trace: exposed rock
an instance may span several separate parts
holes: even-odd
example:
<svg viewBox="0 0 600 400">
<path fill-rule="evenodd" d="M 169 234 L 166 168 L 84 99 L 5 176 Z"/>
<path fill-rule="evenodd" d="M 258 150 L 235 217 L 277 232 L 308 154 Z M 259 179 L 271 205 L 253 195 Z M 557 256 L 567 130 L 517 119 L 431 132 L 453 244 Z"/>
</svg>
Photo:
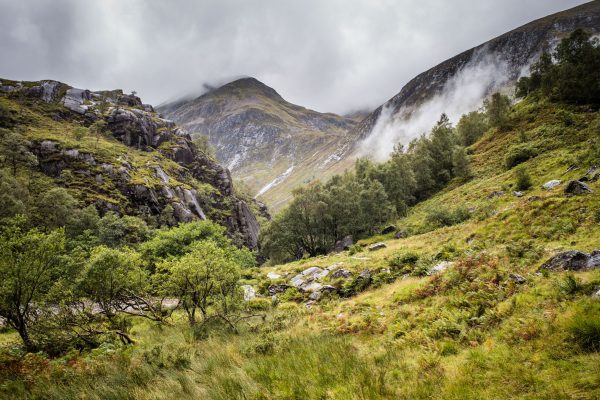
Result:
<svg viewBox="0 0 600 400">
<path fill-rule="evenodd" d="M 379 243 L 375 243 L 367 247 L 369 251 L 374 251 L 382 249 L 387 247 L 387 245 L 386 244 L 382 242 L 377 242 Z"/>
<path fill-rule="evenodd" d="M 344 278 L 344 279 L 348 278 L 352 276 L 352 273 L 349 271 L 345 269 L 341 269 L 337 270 L 332 273 L 332 278 L 336 278 L 336 279 L 340 278 Z"/>
<path fill-rule="evenodd" d="M 256 291 L 254 287 L 250 285 L 242 285 L 241 288 L 243 289 L 244 293 L 244 299 L 245 301 L 249 301 L 255 298 L 256 296 Z"/>
<path fill-rule="evenodd" d="M 503 196 L 505 195 L 505 192 L 503 191 L 494 191 L 488 195 L 488 199 L 491 199 Z"/>
<path fill-rule="evenodd" d="M 268 287 L 268 289 L 267 289 L 270 295 L 274 295 L 276 294 L 285 292 L 288 289 L 292 287 L 292 286 L 285 284 L 273 284 Z"/>
<path fill-rule="evenodd" d="M 541 197 L 539 196 L 531 196 L 527 198 L 527 202 L 532 202 L 536 201 L 541 200 Z"/>
<path fill-rule="evenodd" d="M 547 190 L 553 189 L 555 187 L 561 184 L 561 181 L 559 180 L 551 180 L 542 185 L 542 189 L 543 188 Z"/>
<path fill-rule="evenodd" d="M 88 111 L 89 107 L 84 104 L 92 99 L 90 90 L 71 88 L 66 91 L 65 96 L 61 99 L 62 104 L 67 108 L 72 111 L 82 115 Z"/>
<path fill-rule="evenodd" d="M 596 250 L 589 254 L 574 250 L 562 252 L 552 257 L 541 266 L 539 270 L 545 270 L 554 271 L 565 270 L 578 271 L 590 269 L 594 269 L 600 267 L 600 250 Z"/>
<path fill-rule="evenodd" d="M 340 290 L 339 289 L 331 285 L 325 285 L 321 288 L 321 292 L 324 293 L 336 293 Z"/>
<path fill-rule="evenodd" d="M 408 237 L 408 231 L 405 229 L 401 229 L 397 231 L 394 236 L 396 239 L 400 239 Z"/>
<path fill-rule="evenodd" d="M 452 266 L 455 262 L 443 261 L 437 264 L 429 270 L 428 275 L 432 275 L 443 271 L 447 269 Z"/>
<path fill-rule="evenodd" d="M 586 184 L 582 182 L 573 180 L 573 181 L 568 182 L 568 183 L 564 190 L 565 194 L 578 195 L 588 194 L 593 193 L 593 190 Z"/>
<path fill-rule="evenodd" d="M 521 197 L 523 196 L 523 192 L 519 191 L 513 191 L 513 195 L 516 197 Z"/>
<path fill-rule="evenodd" d="M 514 282 L 518 284 L 523 284 L 527 282 L 526 278 L 518 274 L 512 273 L 510 273 L 509 276 Z"/>
<path fill-rule="evenodd" d="M 370 283 L 372 279 L 372 275 L 370 271 L 367 269 L 368 270 L 363 270 L 358 276 L 356 279 L 359 280 L 366 281 L 364 282 Z"/>
<path fill-rule="evenodd" d="M 392 225 L 385 227 L 381 232 L 381 234 L 388 234 L 394 232 L 396 229 L 396 227 Z"/>
<path fill-rule="evenodd" d="M 337 241 L 334 246 L 334 252 L 341 252 L 347 250 L 351 249 L 350 248 L 353 244 L 353 236 L 349 235 L 344 237 L 344 238 Z"/>
<path fill-rule="evenodd" d="M 312 300 L 316 301 L 320 299 L 322 295 L 322 293 L 318 291 L 315 291 L 311 293 L 310 292 L 309 299 Z"/>
<path fill-rule="evenodd" d="M 276 280 L 280 278 L 282 276 L 276 273 L 271 271 L 267 274 L 267 278 L 271 279 L 272 280 Z"/>
<path fill-rule="evenodd" d="M 598 288 L 597 291 L 595 291 L 592 295 L 593 298 L 600 298 L 600 288 Z"/>
<path fill-rule="evenodd" d="M 318 290 L 319 289 L 321 285 L 315 282 L 316 281 L 328 275 L 329 274 L 329 270 L 315 266 L 306 269 L 300 273 L 295 276 L 289 281 L 291 285 L 306 291 Z M 314 282 L 316 285 L 313 285 Z M 318 288 L 315 287 L 318 285 Z"/>
<path fill-rule="evenodd" d="M 306 292 L 313 292 L 318 291 L 324 286 L 320 283 L 315 281 L 312 282 L 303 284 L 302 285 L 298 287 L 301 291 Z"/>
</svg>

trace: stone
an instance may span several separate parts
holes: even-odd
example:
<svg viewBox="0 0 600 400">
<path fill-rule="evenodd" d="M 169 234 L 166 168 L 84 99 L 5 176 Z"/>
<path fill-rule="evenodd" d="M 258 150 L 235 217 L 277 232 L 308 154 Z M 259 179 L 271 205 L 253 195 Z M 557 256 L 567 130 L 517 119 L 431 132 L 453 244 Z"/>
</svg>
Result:
<svg viewBox="0 0 600 400">
<path fill-rule="evenodd" d="M 437 264 L 429 270 L 428 275 L 432 275 L 443 271 L 447 269 L 452 266 L 455 262 L 443 261 Z"/>
<path fill-rule="evenodd" d="M 292 278 L 289 282 L 291 285 L 306 291 L 315 290 L 315 285 L 311 286 L 311 282 L 321 279 L 329 274 L 329 270 L 315 266 L 306 269 Z"/>
<path fill-rule="evenodd" d="M 582 182 L 573 180 L 573 181 L 568 182 L 564 190 L 565 194 L 576 195 L 590 194 L 594 191 L 586 184 Z"/>
<path fill-rule="evenodd" d="M 526 283 L 526 278 L 518 274 L 512 273 L 510 273 L 509 276 L 514 282 L 518 284 L 522 284 Z"/>
<path fill-rule="evenodd" d="M 540 270 L 558 271 L 563 270 L 578 271 L 597 268 L 600 266 L 600 250 L 596 250 L 590 254 L 588 254 L 575 250 L 570 250 L 559 253 L 552 257 L 541 266 Z"/>
<path fill-rule="evenodd" d="M 519 191 L 513 191 L 513 195 L 516 197 L 521 197 L 523 196 L 523 192 Z"/>
<path fill-rule="evenodd" d="M 244 293 L 244 299 L 245 301 L 249 301 L 255 298 L 256 296 L 256 291 L 254 287 L 250 285 L 242 285 L 241 288 L 243 289 Z"/>
<path fill-rule="evenodd" d="M 285 292 L 288 289 L 292 287 L 292 286 L 285 284 L 272 284 L 274 285 L 270 285 L 267 289 L 270 295 L 276 295 L 276 294 Z"/>
<path fill-rule="evenodd" d="M 503 196 L 505 195 L 505 192 L 503 191 L 494 191 L 488 195 L 488 199 L 491 199 Z"/>
<path fill-rule="evenodd" d="M 543 188 L 547 190 L 553 189 L 555 187 L 561 184 L 561 181 L 559 180 L 551 180 L 542 185 L 542 189 Z"/>
<path fill-rule="evenodd" d="M 334 252 L 341 252 L 347 250 L 351 249 L 350 248 L 353 244 L 353 239 L 352 235 L 349 235 L 337 241 L 336 242 L 334 246 Z"/>
<path fill-rule="evenodd" d="M 592 297 L 595 298 L 600 298 L 600 286 L 597 291 L 592 294 Z"/>
<path fill-rule="evenodd" d="M 400 239 L 408 237 L 408 231 L 405 229 L 401 229 L 397 231 L 394 236 L 396 240 L 397 239 Z"/>
<path fill-rule="evenodd" d="M 344 279 L 348 278 L 352 276 L 352 273 L 349 271 L 345 269 L 339 269 L 332 273 L 332 278 L 336 278 L 336 279 L 340 278 L 344 278 Z"/>
<path fill-rule="evenodd" d="M 74 112 L 82 115 L 86 113 L 89 107 L 83 103 L 91 100 L 91 92 L 88 90 L 73 88 L 69 88 L 66 92 L 65 96 L 60 100 L 65 107 Z"/>
<path fill-rule="evenodd" d="M 272 280 L 276 280 L 280 278 L 282 276 L 276 273 L 271 271 L 272 272 L 267 273 L 267 278 L 268 278 Z"/>
<path fill-rule="evenodd" d="M 312 300 L 316 301 L 320 299 L 323 293 L 316 291 L 314 292 L 313 292 L 309 295 L 309 299 Z"/>
<path fill-rule="evenodd" d="M 539 196 L 531 196 L 527 198 L 527 202 L 532 202 L 536 201 L 541 200 L 541 197 Z"/>
<path fill-rule="evenodd" d="M 364 270 L 358 275 L 357 280 L 362 280 L 367 282 L 371 282 L 372 278 L 372 276 L 371 272 L 367 269 L 368 270 Z"/>
<path fill-rule="evenodd" d="M 392 225 L 385 227 L 381 232 L 381 234 L 388 234 L 394 232 L 396 229 L 396 227 Z"/>
<path fill-rule="evenodd" d="M 374 251 L 382 249 L 387 247 L 388 246 L 384 243 L 382 242 L 378 242 L 368 246 L 368 250 L 370 251 Z"/>
<path fill-rule="evenodd" d="M 331 285 L 325 285 L 321 288 L 321 292 L 324 293 L 336 293 L 339 291 L 338 288 L 335 287 Z"/>
</svg>

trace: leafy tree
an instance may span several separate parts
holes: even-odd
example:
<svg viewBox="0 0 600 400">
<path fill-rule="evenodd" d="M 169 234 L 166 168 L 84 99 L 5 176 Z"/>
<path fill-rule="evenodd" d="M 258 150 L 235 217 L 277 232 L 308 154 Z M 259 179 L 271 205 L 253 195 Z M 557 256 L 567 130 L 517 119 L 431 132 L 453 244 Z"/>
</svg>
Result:
<svg viewBox="0 0 600 400">
<path fill-rule="evenodd" d="M 0 155 L 2 158 L 2 164 L 5 166 L 10 167 L 13 177 L 17 175 L 17 170 L 20 165 L 25 166 L 33 166 L 37 165 L 37 159 L 34 154 L 29 151 L 29 147 L 30 143 L 24 139 L 22 135 L 10 130 L 0 128 Z"/>
<path fill-rule="evenodd" d="M 209 141 L 209 136 L 201 134 L 196 134 L 193 138 L 193 143 L 196 147 L 196 149 L 208 158 L 215 159 L 216 155 L 216 151 Z"/>
<path fill-rule="evenodd" d="M 0 207 L 0 221 L 9 219 L 19 214 L 23 214 L 24 215 L 28 213 L 30 202 L 30 195 L 27 184 L 17 177 L 16 177 L 4 170 L 0 170 L 0 203 L 3 207 Z"/>
<path fill-rule="evenodd" d="M 238 311 L 242 299 L 242 295 L 239 285 L 240 267 L 224 249 L 216 243 L 210 240 L 194 243 L 190 252 L 182 257 L 162 264 L 161 268 L 168 274 L 168 280 L 165 286 L 166 291 L 179 299 L 180 303 L 186 314 L 191 327 L 195 327 L 199 321 L 204 324 L 212 320 L 222 320 L 235 330 L 235 321 L 234 314 Z"/>
<path fill-rule="evenodd" d="M 38 226 L 42 226 L 49 230 L 53 230 L 60 227 L 64 227 L 73 217 L 78 205 L 78 203 L 69 193 L 66 189 L 57 187 L 44 192 L 36 199 L 35 210 L 35 221 Z"/>
<path fill-rule="evenodd" d="M 454 176 L 462 178 L 467 179 L 471 177 L 471 173 L 470 166 L 467 154 L 465 148 L 461 146 L 455 146 L 452 155 L 452 162 L 453 166 L 452 171 Z"/>
<path fill-rule="evenodd" d="M 497 92 L 484 101 L 484 109 L 490 126 L 499 128 L 500 129 L 506 129 L 509 121 L 509 112 L 511 104 L 510 98 Z"/>
<path fill-rule="evenodd" d="M 151 232 L 145 221 L 143 219 L 133 216 L 127 216 L 119 217 L 115 212 L 109 212 L 98 222 L 98 236 L 101 243 L 110 247 L 133 246 L 137 245 L 149 239 Z"/>
<path fill-rule="evenodd" d="M 486 116 L 483 112 L 473 111 L 462 116 L 459 121 L 456 127 L 456 133 L 459 143 L 463 146 L 469 146 L 476 142 L 486 131 L 488 129 Z"/>
<path fill-rule="evenodd" d="M 61 229 L 48 233 L 42 233 L 35 229 L 26 232 L 22 227 L 24 221 L 18 220 L 4 228 L 0 234 L 0 289 L 0 314 L 18 333 L 28 351 L 35 351 L 37 346 L 34 340 L 30 335 L 30 327 L 40 313 L 49 292 L 57 280 L 64 275 L 64 269 L 60 257 L 64 250 L 65 242 L 64 233 Z"/>
</svg>

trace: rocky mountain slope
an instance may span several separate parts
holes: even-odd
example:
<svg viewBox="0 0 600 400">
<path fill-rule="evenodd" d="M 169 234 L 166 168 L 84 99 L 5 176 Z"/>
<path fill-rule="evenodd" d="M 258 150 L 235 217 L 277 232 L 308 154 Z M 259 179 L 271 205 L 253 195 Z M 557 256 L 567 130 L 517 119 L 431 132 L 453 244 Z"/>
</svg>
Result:
<svg viewBox="0 0 600 400">
<path fill-rule="evenodd" d="M 143 104 L 137 96 L 125 94 L 119 90 L 96 92 L 74 88 L 58 81 L 16 82 L 3 79 L 0 83 L 1 127 L 20 132 L 27 141 L 29 149 L 37 159 L 36 166 L 29 172 L 32 176 L 40 173 L 50 178 L 53 184 L 65 187 L 84 204 L 94 204 L 101 213 L 109 211 L 145 217 L 159 216 L 176 221 L 189 221 L 195 219 L 210 219 L 226 226 L 230 235 L 251 248 L 258 248 L 259 225 L 251 208 L 257 208 L 252 200 L 246 201 L 235 194 L 229 171 L 198 151 L 188 135 L 171 121 L 160 118 L 151 105 Z"/>
<path fill-rule="evenodd" d="M 600 1 L 596 0 L 571 9 L 542 18 L 522 26 L 451 58 L 422 73 L 407 83 L 397 94 L 375 110 L 358 124 L 354 128 L 351 136 L 364 139 L 372 133 L 385 108 L 388 114 L 383 117 L 400 121 L 409 119 L 421 105 L 432 105 L 428 102 L 451 91 L 455 92 L 446 99 L 438 99 L 449 108 L 441 111 L 449 112 L 453 102 L 463 101 L 465 97 L 474 96 L 472 104 L 465 104 L 464 110 L 457 110 L 461 112 L 468 111 L 493 91 L 513 86 L 516 81 L 523 73 L 528 74 L 528 66 L 538 58 L 543 50 L 551 50 L 561 38 L 579 27 L 594 33 L 600 33 Z M 472 85 L 479 78 L 481 87 L 475 93 L 471 93 L 463 86 Z M 429 122 L 433 125 L 435 119 Z"/>
<path fill-rule="evenodd" d="M 346 134 L 360 120 L 361 114 L 344 117 L 329 113 L 320 113 L 287 102 L 273 89 L 253 78 L 245 78 L 234 81 L 194 99 L 174 102 L 158 107 L 158 111 L 176 122 L 190 133 L 207 135 L 216 149 L 217 159 L 231 170 L 233 175 L 248 186 L 252 194 L 265 199 L 270 206 L 278 208 L 289 199 L 291 190 L 298 186 L 330 174 L 336 170 L 336 165 L 351 147 L 354 140 Z"/>
</svg>

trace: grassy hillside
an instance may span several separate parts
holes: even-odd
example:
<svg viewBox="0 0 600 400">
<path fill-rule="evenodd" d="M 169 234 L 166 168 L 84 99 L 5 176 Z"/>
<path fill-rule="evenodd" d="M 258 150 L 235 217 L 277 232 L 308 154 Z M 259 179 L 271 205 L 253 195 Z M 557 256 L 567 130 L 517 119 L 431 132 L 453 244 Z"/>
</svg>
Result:
<svg viewBox="0 0 600 400">
<path fill-rule="evenodd" d="M 265 318 L 250 319 L 236 335 L 217 329 L 201 340 L 195 340 L 179 313 L 168 326 L 135 321 L 130 333 L 137 343 L 129 346 L 105 345 L 90 352 L 75 352 L 51 361 L 42 354 L 23 355 L 15 345 L 17 337 L 9 331 L 0 335 L 3 350 L 0 374 L 0 398 L 170 399 L 174 398 L 235 399 L 600 399 L 600 298 L 592 296 L 600 287 L 600 269 L 578 272 L 540 272 L 540 265 L 558 251 L 574 249 L 587 252 L 600 248 L 600 182 L 588 183 L 595 193 L 582 195 L 565 195 L 565 182 L 583 177 L 591 166 L 589 152 L 600 131 L 600 114 L 582 107 L 558 105 L 530 98 L 512 107 L 510 128 L 502 131 L 493 128 L 470 148 L 473 178 L 465 183 L 454 179 L 446 189 L 411 209 L 407 217 L 397 221 L 397 227 L 407 230 L 409 237 L 394 240 L 392 234 L 370 238 L 345 252 L 245 271 L 243 283 L 253 285 L 262 296 L 250 301 L 253 308 Z M 307 305 L 308 295 L 291 288 L 272 300 L 266 289 L 273 283 L 287 283 L 291 277 L 311 266 L 347 270 L 354 275 L 349 279 L 325 277 L 322 282 L 348 289 L 344 296 L 326 295 Z M 522 163 L 534 185 L 519 197 L 515 196 L 515 170 L 505 168 L 506 155 L 515 146 L 534 147 L 536 156 Z M 470 209 L 470 218 L 461 223 L 440 228 L 431 222 L 432 210 L 452 210 L 460 206 Z M 373 277 L 368 288 L 353 283 L 360 272 L 369 270 Z M 431 276 L 424 274 L 442 261 L 455 262 L 449 268 Z M 370 252 L 364 246 L 383 240 L 388 247 Z M 563 182 L 549 191 L 540 186 L 553 178 Z M 269 271 L 281 276 L 273 281 L 267 277 Z"/>
</svg>

